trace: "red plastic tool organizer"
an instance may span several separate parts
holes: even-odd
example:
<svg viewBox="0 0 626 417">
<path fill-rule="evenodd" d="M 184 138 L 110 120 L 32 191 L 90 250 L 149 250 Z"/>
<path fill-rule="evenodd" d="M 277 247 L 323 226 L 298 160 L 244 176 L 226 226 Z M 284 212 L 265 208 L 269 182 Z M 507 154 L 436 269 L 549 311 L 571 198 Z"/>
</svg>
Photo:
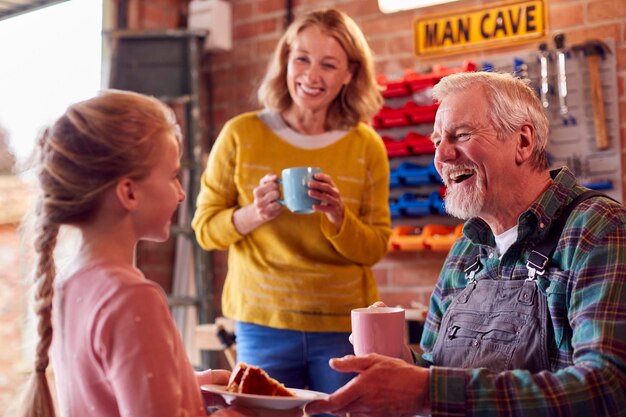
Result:
<svg viewBox="0 0 626 417">
<path fill-rule="evenodd" d="M 384 89 L 382 93 L 385 98 L 395 98 L 410 97 L 414 94 L 434 86 L 442 77 L 454 73 L 472 71 L 476 70 L 476 65 L 469 61 L 464 63 L 461 67 L 450 69 L 440 66 L 434 66 L 432 72 L 425 74 L 419 74 L 412 70 L 405 71 L 404 77 L 400 80 L 389 80 L 384 74 L 377 77 L 378 82 Z M 373 117 L 373 127 L 376 129 L 385 129 L 415 125 L 423 123 L 429 123 L 434 121 L 438 105 L 437 103 L 419 104 L 412 100 L 408 100 L 400 107 L 383 106 L 379 112 Z"/>
<path fill-rule="evenodd" d="M 373 127 L 381 133 L 389 158 L 399 158 L 402 162 L 390 171 L 390 186 L 398 192 L 390 200 L 390 210 L 393 218 L 422 219 L 416 221 L 426 223 L 419 226 L 411 225 L 401 225 L 394 227 L 389 243 L 390 250 L 420 250 L 447 251 L 462 233 L 462 225 L 432 224 L 426 216 L 445 215 L 442 198 L 446 188 L 441 186 L 438 192 L 432 192 L 432 186 L 438 182 L 433 180 L 425 181 L 420 175 L 420 169 L 427 171 L 426 167 L 419 165 L 424 163 L 424 155 L 433 155 L 435 149 L 430 137 L 424 134 L 424 129 L 416 128 L 423 133 L 415 132 L 413 127 L 434 122 L 438 104 L 430 101 L 430 89 L 442 78 L 453 73 L 475 71 L 477 66 L 471 62 L 466 62 L 460 67 L 448 69 L 441 66 L 434 66 L 431 72 L 422 75 L 410 70 L 406 70 L 402 79 L 390 80 L 384 75 L 379 75 L 377 79 L 380 85 L 384 87 L 383 94 L 386 104 L 373 119 Z M 415 161 L 421 161 L 416 166 Z"/>
<path fill-rule="evenodd" d="M 382 138 L 387 150 L 388 157 L 396 157 L 427 154 L 433 154 L 435 151 L 434 145 L 429 137 L 416 132 L 409 132 L 405 137 L 399 140 L 383 135 Z"/>
<path fill-rule="evenodd" d="M 412 101 L 407 101 L 402 107 L 396 108 L 385 106 L 374 116 L 373 123 L 373 127 L 376 129 L 400 127 L 408 126 L 423 123 L 433 122 L 435 117 L 438 106 L 437 104 L 424 105 L 420 105 Z"/>
<path fill-rule="evenodd" d="M 471 72 L 476 70 L 477 66 L 471 61 L 466 61 L 460 67 L 448 69 L 440 65 L 434 65 L 431 72 L 421 74 L 409 69 L 405 71 L 403 78 L 398 80 L 390 80 L 383 74 L 377 76 L 377 81 L 384 89 L 382 93 L 384 98 L 389 98 L 406 97 L 412 94 L 433 86 L 442 78 L 453 73 L 464 72 Z"/>
</svg>

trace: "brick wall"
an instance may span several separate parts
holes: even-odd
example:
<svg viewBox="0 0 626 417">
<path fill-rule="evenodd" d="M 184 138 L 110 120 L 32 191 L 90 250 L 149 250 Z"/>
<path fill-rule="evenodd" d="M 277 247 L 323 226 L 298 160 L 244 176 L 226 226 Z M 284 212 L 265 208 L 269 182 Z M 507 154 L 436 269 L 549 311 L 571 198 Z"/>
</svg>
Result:
<svg viewBox="0 0 626 417">
<path fill-rule="evenodd" d="M 203 69 L 204 81 L 213 96 L 204 111 L 209 141 L 213 139 L 227 120 L 240 113 L 258 108 L 255 94 L 275 45 L 285 28 L 286 0 L 230 0 L 233 16 L 233 50 L 213 53 L 204 60 Z M 451 67 L 458 66 L 465 58 L 480 62 L 492 56 L 532 49 L 537 46 L 530 44 L 444 58 L 416 59 L 412 51 L 412 20 L 418 16 L 491 3 L 492 0 L 478 1 L 464 0 L 455 4 L 446 4 L 423 10 L 413 10 L 385 15 L 380 12 L 376 0 L 294 0 L 294 16 L 315 8 L 335 6 L 352 16 L 364 32 L 374 52 L 377 73 L 400 75 L 405 69 L 426 70 L 436 63 Z M 626 137 L 626 98 L 624 91 L 626 76 L 626 11 L 622 0 L 550 0 L 548 5 L 549 39 L 557 32 L 566 32 L 568 44 L 578 43 L 591 38 L 615 38 L 618 65 L 621 130 L 622 143 Z M 408 305 L 412 301 L 426 303 L 445 257 L 442 253 L 408 253 L 389 253 L 374 269 L 383 301 L 392 304 Z M 187 9 L 185 0 L 136 0 L 130 2 L 129 23 L 131 29 L 151 29 L 184 27 Z M 164 245 L 141 244 L 138 259 L 147 276 L 167 286 L 171 267 L 171 257 L 166 255 L 172 247 L 171 242 Z M 226 252 L 213 252 L 214 274 L 213 293 L 217 295 L 213 303 L 218 315 L 220 310 L 219 296 L 226 272 Z M 622 166 L 626 166 L 623 150 Z"/>
<path fill-rule="evenodd" d="M 285 0 L 230 0 L 233 11 L 233 50 L 226 52 L 213 53 L 205 70 L 211 75 L 213 96 L 212 129 L 216 134 L 226 120 L 242 112 L 258 108 L 255 94 L 275 44 L 284 31 Z M 457 8 L 490 3 L 490 1 L 465 1 L 455 4 L 443 5 L 421 11 L 407 11 L 386 15 L 379 12 L 376 0 L 295 0 L 294 16 L 307 10 L 334 5 L 350 14 L 361 27 L 374 51 L 377 73 L 400 74 L 405 69 L 425 70 L 436 63 L 451 67 L 458 66 L 463 59 L 482 60 L 492 55 L 536 48 L 531 45 L 474 53 L 470 56 L 454 56 L 444 59 L 416 59 L 413 54 L 411 23 L 415 16 L 453 10 Z M 623 0 L 549 0 L 549 39 L 558 31 L 565 32 L 570 45 L 591 38 L 611 38 L 616 39 L 619 80 L 621 134 L 622 144 L 626 138 L 626 98 L 624 91 L 626 76 L 626 8 Z M 441 253 L 390 253 L 374 268 L 383 300 L 388 303 L 407 305 L 412 301 L 426 303 L 444 259 Z M 215 253 L 216 290 L 219 289 L 226 271 L 224 253 Z M 626 159 L 622 158 L 622 166 L 626 168 Z"/>
</svg>

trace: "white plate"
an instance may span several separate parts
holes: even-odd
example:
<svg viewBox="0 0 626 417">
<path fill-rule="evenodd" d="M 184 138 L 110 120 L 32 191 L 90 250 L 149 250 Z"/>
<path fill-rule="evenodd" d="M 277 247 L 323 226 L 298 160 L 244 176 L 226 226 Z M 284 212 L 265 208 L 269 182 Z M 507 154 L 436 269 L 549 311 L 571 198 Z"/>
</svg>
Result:
<svg viewBox="0 0 626 417">
<path fill-rule="evenodd" d="M 293 397 L 282 397 L 262 395 L 245 394 L 227 391 L 227 385 L 202 385 L 201 388 L 204 391 L 220 395 L 223 397 L 227 404 L 239 405 L 243 407 L 256 408 L 261 408 L 277 410 L 285 410 L 303 406 L 307 403 L 315 400 L 327 398 L 328 394 L 314 391 L 300 389 L 286 388 L 296 395 Z"/>
</svg>

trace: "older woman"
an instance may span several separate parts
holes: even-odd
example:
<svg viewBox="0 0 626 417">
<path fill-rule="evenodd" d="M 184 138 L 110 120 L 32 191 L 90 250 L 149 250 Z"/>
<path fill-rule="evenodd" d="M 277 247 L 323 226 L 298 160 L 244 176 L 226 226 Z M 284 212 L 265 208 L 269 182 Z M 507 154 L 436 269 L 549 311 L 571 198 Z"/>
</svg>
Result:
<svg viewBox="0 0 626 417">
<path fill-rule="evenodd" d="M 328 364 L 329 358 L 351 353 L 352 348 L 348 341 L 351 309 L 368 305 L 379 298 L 371 268 L 386 252 L 390 229 L 388 205 L 388 162 L 383 144 L 377 133 L 365 123 L 381 106 L 382 98 L 375 80 L 371 52 L 362 33 L 352 19 L 337 9 L 310 12 L 294 22 L 279 41 L 258 95 L 265 109 L 240 115 L 226 123 L 211 152 L 198 199 L 193 225 L 199 243 L 206 249 L 229 249 L 228 273 L 223 293 L 223 313 L 236 320 L 238 360 L 263 367 L 272 376 L 289 386 L 332 392 L 352 377 L 333 371 Z M 319 200 L 312 214 L 293 214 L 279 203 L 278 175 L 285 167 L 312 166 L 322 168 L 308 184 L 310 197 Z"/>
</svg>

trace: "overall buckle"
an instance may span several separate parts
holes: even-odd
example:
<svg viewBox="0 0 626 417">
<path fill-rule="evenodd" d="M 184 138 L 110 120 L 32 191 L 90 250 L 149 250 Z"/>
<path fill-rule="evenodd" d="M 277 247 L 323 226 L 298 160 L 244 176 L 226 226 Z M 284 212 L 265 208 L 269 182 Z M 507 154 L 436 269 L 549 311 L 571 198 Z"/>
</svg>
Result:
<svg viewBox="0 0 626 417">
<path fill-rule="evenodd" d="M 475 276 L 478 271 L 482 268 L 482 265 L 480 261 L 480 257 L 481 256 L 477 255 L 473 263 L 468 267 L 464 270 L 466 279 L 469 283 L 473 283 L 476 281 Z"/>
<path fill-rule="evenodd" d="M 543 275 L 545 272 L 545 268 L 549 260 L 549 258 L 539 252 L 533 250 L 530 254 L 526 266 L 528 270 L 528 274 L 527 281 L 535 280 L 537 275 Z"/>
</svg>

